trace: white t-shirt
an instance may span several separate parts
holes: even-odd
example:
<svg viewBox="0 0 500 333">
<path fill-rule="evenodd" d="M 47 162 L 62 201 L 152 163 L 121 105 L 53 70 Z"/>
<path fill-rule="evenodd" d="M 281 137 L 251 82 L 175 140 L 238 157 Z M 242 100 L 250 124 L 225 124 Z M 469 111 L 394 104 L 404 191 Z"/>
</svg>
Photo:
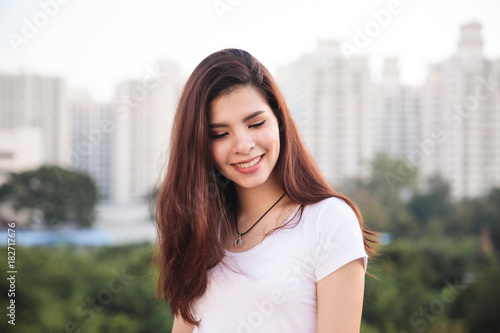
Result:
<svg viewBox="0 0 500 333">
<path fill-rule="evenodd" d="M 193 332 L 208 333 L 258 333 L 298 332 L 303 333 L 316 332 L 317 324 L 317 312 L 316 283 L 347 263 L 359 258 L 363 258 L 366 272 L 367 259 L 359 223 L 354 212 L 343 200 L 333 197 L 311 205 L 305 206 L 301 220 L 295 227 L 280 229 L 264 239 L 259 245 L 245 252 L 237 253 L 226 251 L 225 261 L 236 264 L 245 274 L 234 272 L 223 265 L 219 264 L 209 271 L 207 289 L 204 295 L 194 303 L 191 310 L 196 320 L 202 319 L 201 324 Z M 297 211 L 298 206 L 289 218 L 293 217 Z M 296 224 L 296 218 L 291 224 Z"/>
</svg>

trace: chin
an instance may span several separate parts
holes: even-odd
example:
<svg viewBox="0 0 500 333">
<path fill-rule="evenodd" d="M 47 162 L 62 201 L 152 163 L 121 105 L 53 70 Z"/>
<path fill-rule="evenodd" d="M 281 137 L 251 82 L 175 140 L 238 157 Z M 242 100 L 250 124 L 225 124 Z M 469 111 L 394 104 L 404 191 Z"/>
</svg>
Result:
<svg viewBox="0 0 500 333">
<path fill-rule="evenodd" d="M 264 184 L 266 182 L 235 182 L 236 186 L 242 188 L 247 189 L 251 189 L 256 188 Z"/>
<path fill-rule="evenodd" d="M 239 177 L 233 180 L 236 186 L 241 187 L 239 188 L 250 189 L 257 188 L 266 184 L 267 183 L 269 183 L 271 179 L 271 175 L 270 174 L 265 177 L 256 177 L 253 179 L 238 179 Z"/>
</svg>

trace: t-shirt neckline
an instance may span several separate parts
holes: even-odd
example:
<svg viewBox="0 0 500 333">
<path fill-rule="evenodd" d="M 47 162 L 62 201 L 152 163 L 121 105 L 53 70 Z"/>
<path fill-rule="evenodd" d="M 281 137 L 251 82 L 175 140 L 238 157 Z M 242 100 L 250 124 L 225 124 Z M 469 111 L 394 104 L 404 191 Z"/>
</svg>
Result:
<svg viewBox="0 0 500 333">
<path fill-rule="evenodd" d="M 226 249 L 224 249 L 226 255 L 235 256 L 240 256 L 254 252 L 258 249 L 263 247 L 263 245 L 266 241 L 277 233 L 276 231 L 271 234 L 271 235 L 270 235 L 266 237 L 259 243 L 253 247 L 245 251 L 241 252 L 233 252 Z M 297 205 L 293 211 L 282 224 L 283 225 L 287 223 L 294 217 L 301 205 L 297 203 Z M 277 230 L 277 231 L 281 231 L 282 230 Z"/>
</svg>

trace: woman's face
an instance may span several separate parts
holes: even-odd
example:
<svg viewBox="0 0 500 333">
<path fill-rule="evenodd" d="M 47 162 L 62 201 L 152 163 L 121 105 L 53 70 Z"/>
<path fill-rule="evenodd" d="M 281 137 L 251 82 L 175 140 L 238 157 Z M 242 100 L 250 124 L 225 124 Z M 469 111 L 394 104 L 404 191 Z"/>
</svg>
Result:
<svg viewBox="0 0 500 333">
<path fill-rule="evenodd" d="M 242 188 L 254 188 L 264 184 L 270 179 L 278 158 L 280 149 L 279 126 L 276 118 L 266 100 L 253 88 L 245 86 L 235 90 L 214 100 L 210 106 L 209 129 L 210 130 L 212 155 L 218 171 L 227 178 Z"/>
</svg>

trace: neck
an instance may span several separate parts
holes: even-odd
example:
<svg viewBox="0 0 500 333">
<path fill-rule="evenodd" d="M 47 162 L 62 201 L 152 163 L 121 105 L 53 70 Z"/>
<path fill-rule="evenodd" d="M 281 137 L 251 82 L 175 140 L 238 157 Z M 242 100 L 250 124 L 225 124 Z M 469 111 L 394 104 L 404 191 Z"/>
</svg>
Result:
<svg viewBox="0 0 500 333">
<path fill-rule="evenodd" d="M 269 207 L 277 201 L 284 192 L 275 179 L 271 174 L 271 178 L 264 184 L 258 187 L 249 189 L 247 188 L 242 188 L 238 186 L 236 188 L 238 199 L 238 216 L 252 218 L 253 216 L 260 215 L 269 209 Z"/>
</svg>

